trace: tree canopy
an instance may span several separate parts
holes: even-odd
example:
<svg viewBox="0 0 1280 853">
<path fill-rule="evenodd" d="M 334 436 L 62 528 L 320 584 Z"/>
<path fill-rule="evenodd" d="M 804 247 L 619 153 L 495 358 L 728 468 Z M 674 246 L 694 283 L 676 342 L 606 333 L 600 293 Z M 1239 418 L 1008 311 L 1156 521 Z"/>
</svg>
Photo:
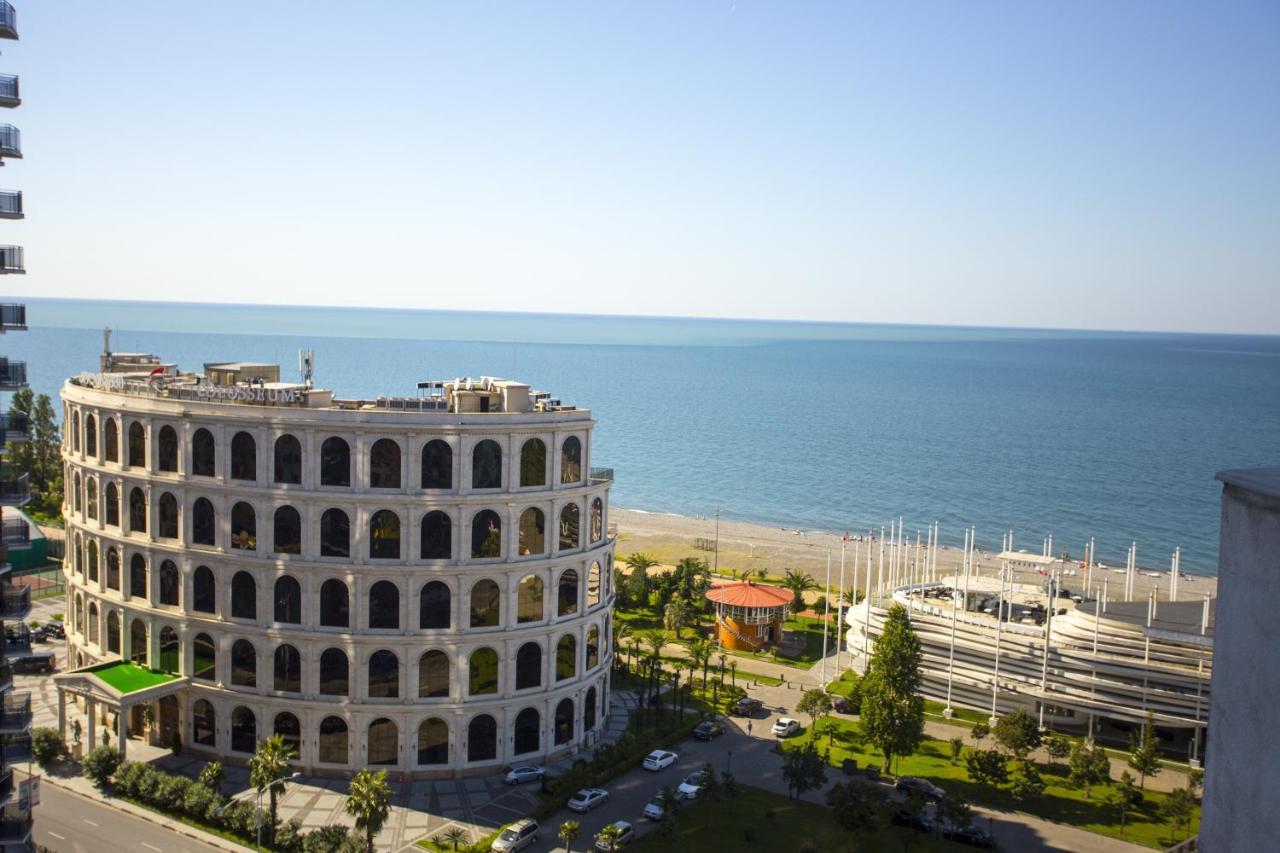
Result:
<svg viewBox="0 0 1280 853">
<path fill-rule="evenodd" d="M 887 614 L 881 634 L 876 640 L 866 674 L 862 680 L 861 725 L 865 736 L 884 756 L 882 772 L 889 773 L 893 757 L 913 754 L 922 742 L 924 731 L 924 699 L 916 694 L 921 684 L 920 670 L 922 655 L 920 641 L 911 627 L 906 610 L 896 603 Z"/>
</svg>

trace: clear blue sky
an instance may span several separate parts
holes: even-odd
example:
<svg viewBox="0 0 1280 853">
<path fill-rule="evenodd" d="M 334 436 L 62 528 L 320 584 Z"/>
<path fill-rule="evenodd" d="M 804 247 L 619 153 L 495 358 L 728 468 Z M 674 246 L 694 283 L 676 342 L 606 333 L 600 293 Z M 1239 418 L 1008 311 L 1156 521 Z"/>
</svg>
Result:
<svg viewBox="0 0 1280 853">
<path fill-rule="evenodd" d="M 27 221 L 0 224 L 0 239 L 27 245 L 29 275 L 0 283 L 10 294 L 612 313 L 1280 333 L 1280 3 L 1269 2 L 731 3 L 128 2 L 15 0 L 23 41 L 3 44 L 0 71 L 21 73 L 24 105 L 4 117 L 21 127 L 27 158 L 0 171 L 0 187 L 26 190 Z"/>
</svg>

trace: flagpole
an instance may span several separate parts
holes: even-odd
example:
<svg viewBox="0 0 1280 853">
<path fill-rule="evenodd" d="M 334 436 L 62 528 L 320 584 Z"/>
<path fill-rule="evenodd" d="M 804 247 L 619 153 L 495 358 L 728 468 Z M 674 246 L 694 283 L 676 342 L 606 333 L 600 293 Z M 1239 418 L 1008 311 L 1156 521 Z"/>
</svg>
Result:
<svg viewBox="0 0 1280 853">
<path fill-rule="evenodd" d="M 828 644 L 827 632 L 829 619 L 830 601 L 831 549 L 827 549 L 827 561 L 826 576 L 824 592 L 823 635 L 822 660 L 822 686 L 825 691 L 827 683 L 826 670 L 826 663 Z"/>
</svg>

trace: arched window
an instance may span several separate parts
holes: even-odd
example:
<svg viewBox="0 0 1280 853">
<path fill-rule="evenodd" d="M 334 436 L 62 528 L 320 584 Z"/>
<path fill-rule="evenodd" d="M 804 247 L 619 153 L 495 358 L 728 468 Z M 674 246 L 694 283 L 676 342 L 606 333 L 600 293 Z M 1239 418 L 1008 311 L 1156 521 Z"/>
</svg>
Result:
<svg viewBox="0 0 1280 853">
<path fill-rule="evenodd" d="M 148 598 L 147 567 L 145 558 L 140 554 L 134 554 L 130 561 L 130 571 L 129 588 L 131 597 L 144 599 Z"/>
<path fill-rule="evenodd" d="M 81 489 L 82 484 L 80 474 L 77 470 L 74 475 L 74 485 L 72 494 L 73 506 L 73 510 L 78 513 L 82 511 L 83 506 Z"/>
<path fill-rule="evenodd" d="M 502 554 L 501 537 L 501 522 L 497 513 L 488 509 L 479 511 L 472 519 L 471 528 L 472 558 L 489 559 L 499 558 Z"/>
<path fill-rule="evenodd" d="M 603 504 L 601 498 L 594 498 L 591 504 L 591 543 L 599 542 L 603 537 Z"/>
<path fill-rule="evenodd" d="M 119 554 L 116 548 L 112 547 L 106 551 L 106 584 L 107 588 L 117 591 L 121 591 L 120 563 Z"/>
<path fill-rule="evenodd" d="M 579 585 L 577 572 L 573 569 L 568 569 L 561 574 L 558 586 L 558 606 L 557 611 L 559 616 L 575 613 L 578 608 L 578 589 Z"/>
<path fill-rule="evenodd" d="M 527 642 L 520 647 L 517 653 L 516 666 L 516 690 L 532 688 L 541 686 L 542 680 L 542 648 L 537 642 Z"/>
<path fill-rule="evenodd" d="M 417 744 L 419 765 L 432 765 L 445 764 L 449 763 L 448 750 L 448 728 L 446 723 L 438 718 L 429 718 L 421 723 L 419 727 Z"/>
<path fill-rule="evenodd" d="M 472 588 L 470 598 L 470 627 L 474 628 L 485 627 L 494 627 L 499 624 L 500 614 L 500 591 L 496 581 L 484 579 L 475 583 Z"/>
<path fill-rule="evenodd" d="M 158 524 L 157 535 L 161 538 L 177 539 L 179 535 L 179 514 L 177 500 L 172 493 L 166 492 L 161 495 L 158 506 Z"/>
<path fill-rule="evenodd" d="M 494 760 L 497 755 L 497 728 L 493 716 L 482 714 L 472 719 L 468 727 L 467 748 L 469 762 Z"/>
<path fill-rule="evenodd" d="M 300 515 L 294 507 L 286 505 L 276 509 L 274 514 L 273 535 L 273 548 L 275 553 L 284 554 L 301 554 L 301 520 Z"/>
<path fill-rule="evenodd" d="M 274 592 L 273 617 L 275 622 L 289 624 L 301 624 L 301 590 L 299 582 L 290 575 L 283 575 L 276 579 L 274 586 Z"/>
<path fill-rule="evenodd" d="M 424 585 L 420 591 L 419 598 L 419 628 L 424 630 L 437 629 L 447 629 L 451 627 L 451 594 L 447 585 L 439 581 L 431 581 Z"/>
<path fill-rule="evenodd" d="M 163 560 L 159 572 L 159 596 L 161 605 L 176 607 L 180 605 L 180 595 L 181 583 L 179 570 L 171 560 Z M 145 571 L 145 563 L 141 563 L 144 573 Z M 136 556 L 135 563 L 140 559 Z"/>
<path fill-rule="evenodd" d="M 80 436 L 81 428 L 81 424 L 79 412 L 73 412 L 72 419 L 72 442 L 74 452 L 80 452 L 81 442 Z"/>
<path fill-rule="evenodd" d="M 176 630 L 169 626 L 165 626 L 160 630 L 159 643 L 159 664 L 158 669 L 166 673 L 175 674 L 179 671 L 181 654 L 179 640 Z"/>
<path fill-rule="evenodd" d="M 520 517 L 518 536 L 518 552 L 520 556 L 531 555 L 542 555 L 545 551 L 545 516 L 541 509 L 534 507 L 529 507 L 523 511 Z"/>
<path fill-rule="evenodd" d="M 559 547 L 561 551 L 579 548 L 580 538 L 580 510 L 578 504 L 570 503 L 563 507 L 560 514 L 559 535 Z"/>
<path fill-rule="evenodd" d="M 87 559 L 88 567 L 88 579 L 92 582 L 97 582 L 99 578 L 99 551 L 97 543 L 91 539 L 87 548 L 88 555 Z"/>
<path fill-rule="evenodd" d="M 244 706 L 238 706 L 232 711 L 231 732 L 231 747 L 233 751 L 245 753 L 253 753 L 256 748 L 257 739 L 256 734 L 256 718 L 252 711 Z"/>
<path fill-rule="evenodd" d="M 216 647 L 212 639 L 208 634 L 200 633 L 193 638 L 193 678 L 212 682 L 216 681 Z"/>
<path fill-rule="evenodd" d="M 128 463 L 130 467 L 147 468 L 146 440 L 145 427 L 140 423 L 135 421 L 130 424 L 129 431 Z"/>
<path fill-rule="evenodd" d="M 343 650 L 336 648 L 328 648 L 322 654 L 320 659 L 319 690 L 321 695 L 344 696 L 349 695 L 349 659 Z"/>
<path fill-rule="evenodd" d="M 496 694 L 498 686 L 498 657 L 496 651 L 490 648 L 482 648 L 477 650 L 471 655 L 469 663 L 469 686 L 468 695 L 473 696 L 477 695 Z"/>
<path fill-rule="evenodd" d="M 301 659 L 298 650 L 290 644 L 281 644 L 276 649 L 274 655 L 274 672 L 273 689 L 282 692 L 297 693 L 301 691 Z"/>
<path fill-rule="evenodd" d="M 209 701 L 200 698 L 193 704 L 193 720 L 194 742 L 198 745 L 212 747 L 216 746 L 217 723 L 215 709 Z"/>
<path fill-rule="evenodd" d="M 193 596 L 192 607 L 194 611 L 205 613 L 216 613 L 216 582 L 212 571 L 206 566 L 198 566 L 193 573 Z"/>
<path fill-rule="evenodd" d="M 99 516 L 98 507 L 98 498 L 97 485 L 95 479 L 91 476 L 86 478 L 86 507 L 88 519 L 97 520 Z"/>
<path fill-rule="evenodd" d="M 256 651 L 251 641 L 240 639 L 233 644 L 231 652 L 231 685 L 250 687 L 256 687 L 256 672 L 257 664 Z"/>
<path fill-rule="evenodd" d="M 556 707 L 554 722 L 554 741 L 556 745 L 568 744 L 572 740 L 574 724 L 574 709 L 572 700 L 567 698 L 560 701 Z"/>
<path fill-rule="evenodd" d="M 452 524 L 449 515 L 437 510 L 426 513 L 421 522 L 421 559 L 450 559 L 452 555 L 451 543 L 452 537 Z"/>
<path fill-rule="evenodd" d="M 147 627 L 141 619 L 135 619 L 130 626 L 130 651 L 129 660 L 143 666 L 147 666 L 149 661 Z"/>
<path fill-rule="evenodd" d="M 398 664 L 398 658 L 391 650 L 380 650 L 371 655 L 368 666 L 368 698 L 395 698 L 399 697 Z"/>
<path fill-rule="evenodd" d="M 158 467 L 161 472 L 174 473 L 178 471 L 178 441 L 177 434 L 173 427 L 166 425 L 161 427 L 158 438 Z"/>
<path fill-rule="evenodd" d="M 192 461 L 192 475 L 215 477 L 215 443 L 212 433 L 207 429 L 201 428 L 196 430 L 191 439 Z"/>
<path fill-rule="evenodd" d="M 576 670 L 576 641 L 572 635 L 566 634 L 558 641 L 556 649 L 556 680 L 560 681 L 574 677 Z"/>
<path fill-rule="evenodd" d="M 343 581 L 336 579 L 329 579 L 322 583 L 320 597 L 320 625 L 324 627 L 349 627 L 349 593 L 347 585 Z"/>
<path fill-rule="evenodd" d="M 130 492 L 129 503 L 129 524 L 131 532 L 145 533 L 147 529 L 147 510 L 145 494 L 141 488 L 133 487 Z"/>
<path fill-rule="evenodd" d="M 448 659 L 444 652 L 437 650 L 425 652 L 420 658 L 419 665 L 418 694 L 420 698 L 437 698 L 448 697 L 450 692 L 450 667 Z"/>
<path fill-rule="evenodd" d="M 541 440 L 533 437 L 524 443 L 521 450 L 520 477 L 520 483 L 522 487 L 546 485 L 546 444 Z"/>
<path fill-rule="evenodd" d="M 390 510 L 383 509 L 375 513 L 371 519 L 370 526 L 369 557 L 377 559 L 400 559 L 400 520 L 397 514 Z"/>
<path fill-rule="evenodd" d="M 278 484 L 302 484 L 302 450 L 300 442 L 295 436 L 287 434 L 279 437 L 274 444 L 274 482 Z"/>
<path fill-rule="evenodd" d="M 518 589 L 517 616 L 517 623 L 524 623 L 541 621 L 544 617 L 544 604 L 543 589 L 544 585 L 542 579 L 535 575 L 529 575 L 520 581 Z"/>
<path fill-rule="evenodd" d="M 231 595 L 231 614 L 232 618 L 256 619 L 256 582 L 253 576 L 245 571 L 239 571 L 233 577 Z"/>
<path fill-rule="evenodd" d="M 320 725 L 319 738 L 319 761 L 323 763 L 344 764 L 348 763 L 348 726 L 340 717 L 328 716 L 323 719 Z"/>
<path fill-rule="evenodd" d="M 442 440 L 436 439 L 426 443 L 423 448 L 421 467 L 421 483 L 423 489 L 453 489 L 453 451 L 449 444 Z"/>
<path fill-rule="evenodd" d="M 322 444 L 321 449 L 320 472 L 322 486 L 350 486 L 351 482 L 350 467 L 350 449 L 348 443 L 340 437 L 334 436 L 326 439 Z"/>
<path fill-rule="evenodd" d="M 105 523 L 108 525 L 119 526 L 120 522 L 120 501 L 118 488 L 114 482 L 108 481 L 104 491 L 105 511 Z"/>
<path fill-rule="evenodd" d="M 121 626 L 118 612 L 114 610 L 110 610 L 107 614 L 106 625 L 107 632 L 106 643 L 107 651 L 110 653 L 119 654 L 121 638 L 120 633 Z"/>
<path fill-rule="evenodd" d="M 561 448 L 561 484 L 578 483 L 582 478 L 581 455 L 581 441 L 575 436 L 570 436 L 563 441 Z"/>
<path fill-rule="evenodd" d="M 108 417 L 103 421 L 103 453 L 105 461 L 114 462 L 119 462 L 119 439 L 117 423 L 115 419 Z"/>
<path fill-rule="evenodd" d="M 540 735 L 541 723 L 540 716 L 536 709 L 526 708 L 517 715 L 514 726 L 513 747 L 513 753 L 518 755 L 538 751 L 540 746 Z"/>
<path fill-rule="evenodd" d="M 398 731 L 394 722 L 386 718 L 375 719 L 369 726 L 368 733 L 368 764 L 373 766 L 394 765 L 398 764 Z"/>
<path fill-rule="evenodd" d="M 600 564 L 592 560 L 590 569 L 587 569 L 587 607 L 594 607 L 600 603 Z"/>
<path fill-rule="evenodd" d="M 588 629 L 586 642 L 585 653 L 586 657 L 585 664 L 585 668 L 589 670 L 595 667 L 599 664 L 600 640 L 600 632 L 598 627 L 593 625 Z"/>
<path fill-rule="evenodd" d="M 289 712 L 280 712 L 275 719 L 273 729 L 274 734 L 280 736 L 285 746 L 291 753 L 290 757 L 296 759 L 300 756 L 301 738 L 300 724 L 297 717 Z"/>
<path fill-rule="evenodd" d="M 231 444 L 231 478 L 236 480 L 255 481 L 257 476 L 256 467 L 256 440 L 248 432 L 240 431 L 233 436 Z"/>
<path fill-rule="evenodd" d="M 502 453 L 501 448 L 494 440 L 486 439 L 477 443 L 473 449 L 472 484 L 472 489 L 502 488 Z"/>
<path fill-rule="evenodd" d="M 77 595 L 75 601 L 75 608 L 73 629 L 81 633 L 85 633 L 84 607 L 83 596 Z"/>
<path fill-rule="evenodd" d="M 322 513 L 320 531 L 320 556 L 343 557 L 350 557 L 350 525 L 348 517 L 343 510 L 336 508 L 331 508 Z"/>
<path fill-rule="evenodd" d="M 596 724 L 596 689 L 593 687 L 587 690 L 587 697 L 582 700 L 582 731 L 587 732 L 595 730 Z"/>
<path fill-rule="evenodd" d="M 97 429 L 97 422 L 94 414 L 87 414 L 85 417 L 85 454 L 91 457 L 96 457 L 98 454 L 97 446 L 98 442 Z"/>
<path fill-rule="evenodd" d="M 233 505 L 231 516 L 231 548 L 241 550 L 256 550 L 256 514 L 254 509 L 249 503 L 241 501 Z"/>
<path fill-rule="evenodd" d="M 393 582 L 382 580 L 374 583 L 370 588 L 368 596 L 369 604 L 369 629 L 399 630 L 399 589 Z"/>
<path fill-rule="evenodd" d="M 399 489 L 401 485 L 401 453 L 399 445 L 391 439 L 384 438 L 375 441 L 370 450 L 370 488 Z"/>
<path fill-rule="evenodd" d="M 192 509 L 192 544 L 211 546 L 215 546 L 216 518 L 212 502 L 208 498 L 200 497 L 195 500 Z"/>
</svg>

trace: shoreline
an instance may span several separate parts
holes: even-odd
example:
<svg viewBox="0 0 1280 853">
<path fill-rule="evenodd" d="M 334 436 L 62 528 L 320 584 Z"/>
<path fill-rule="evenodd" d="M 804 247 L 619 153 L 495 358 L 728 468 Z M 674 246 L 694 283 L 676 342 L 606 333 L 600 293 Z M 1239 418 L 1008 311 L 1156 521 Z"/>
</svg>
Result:
<svg viewBox="0 0 1280 853">
<path fill-rule="evenodd" d="M 771 576 L 779 576 L 792 567 L 807 572 L 820 584 L 824 584 L 830 550 L 832 587 L 838 584 L 842 544 L 845 552 L 845 586 L 861 588 L 853 573 L 854 562 L 865 576 L 868 546 L 872 548 L 873 566 L 878 558 L 878 541 L 851 539 L 846 542 L 840 534 L 808 529 L 767 525 L 719 518 L 718 564 L 717 568 L 715 517 L 685 516 L 668 512 L 611 507 L 611 519 L 618 527 L 617 559 L 619 563 L 630 553 L 643 552 L 668 567 L 685 557 L 702 557 L 720 572 L 766 569 Z M 1149 590 L 1157 588 L 1167 600 L 1170 571 L 1140 565 L 1135 575 L 1135 598 L 1145 598 Z M 1217 577 L 1183 573 L 1179 579 L 1179 601 L 1198 599 L 1208 592 L 1216 596 Z M 939 545 L 937 563 L 940 571 L 954 571 L 960 567 L 963 549 L 957 546 Z M 1122 585 L 1123 566 L 1104 562 L 1105 569 L 1094 568 L 1094 579 L 1109 578 L 1113 597 Z M 995 568 L 994 553 L 979 548 L 979 570 Z M 910 552 L 914 554 L 914 531 Z"/>
</svg>

